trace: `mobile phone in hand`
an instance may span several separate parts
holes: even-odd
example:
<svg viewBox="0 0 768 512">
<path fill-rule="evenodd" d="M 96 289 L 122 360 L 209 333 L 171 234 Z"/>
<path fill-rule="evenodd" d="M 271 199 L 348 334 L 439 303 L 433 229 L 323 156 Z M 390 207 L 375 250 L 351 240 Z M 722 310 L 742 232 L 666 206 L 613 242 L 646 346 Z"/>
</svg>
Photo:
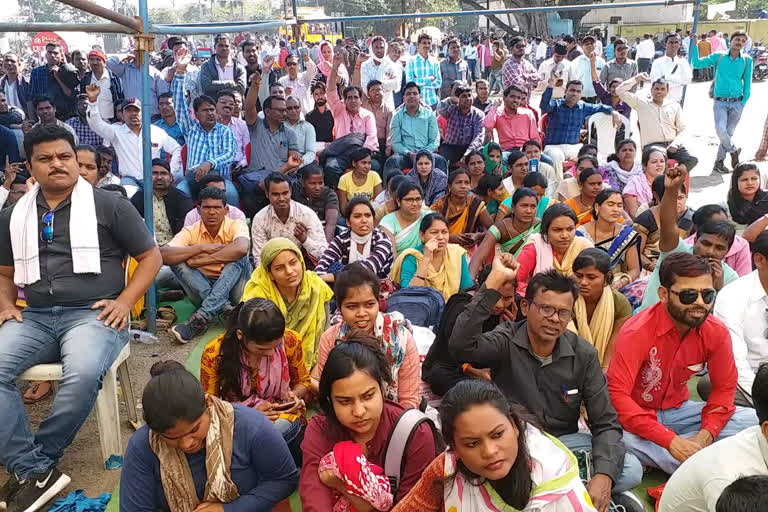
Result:
<svg viewBox="0 0 768 512">
<path fill-rule="evenodd" d="M 529 172 L 539 172 L 539 159 L 533 158 L 528 160 Z"/>
<path fill-rule="evenodd" d="M 280 404 L 276 404 L 273 408 L 273 410 L 287 410 L 291 408 L 295 405 L 295 401 L 291 401 L 283 403 Z"/>
</svg>

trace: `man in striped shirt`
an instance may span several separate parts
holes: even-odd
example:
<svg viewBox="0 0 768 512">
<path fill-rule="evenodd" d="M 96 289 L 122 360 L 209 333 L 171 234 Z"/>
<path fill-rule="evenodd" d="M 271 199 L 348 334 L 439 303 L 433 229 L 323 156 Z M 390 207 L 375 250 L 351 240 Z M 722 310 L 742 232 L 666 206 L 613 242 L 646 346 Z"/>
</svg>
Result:
<svg viewBox="0 0 768 512">
<path fill-rule="evenodd" d="M 418 39 L 418 53 L 408 63 L 406 69 L 406 82 L 415 82 L 420 88 L 423 101 L 428 105 L 434 109 L 439 99 L 438 93 L 442 84 L 442 79 L 440 69 L 440 65 L 437 60 L 429 55 L 432 42 L 431 36 L 426 33 L 422 33 Z"/>
</svg>

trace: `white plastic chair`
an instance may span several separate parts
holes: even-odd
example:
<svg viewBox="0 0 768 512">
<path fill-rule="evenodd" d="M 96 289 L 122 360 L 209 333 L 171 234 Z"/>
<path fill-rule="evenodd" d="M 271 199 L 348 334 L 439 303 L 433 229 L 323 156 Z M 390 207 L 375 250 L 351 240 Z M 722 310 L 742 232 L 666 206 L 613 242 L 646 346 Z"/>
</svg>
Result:
<svg viewBox="0 0 768 512">
<path fill-rule="evenodd" d="M 611 136 L 607 149 L 598 144 L 599 155 L 603 158 L 600 158 L 600 162 L 603 163 L 607 157 L 615 152 L 615 130 L 612 137 Z M 593 125 L 598 117 L 596 116 L 608 116 L 607 114 L 597 113 L 589 117 L 587 121 L 588 139 L 590 143 L 593 143 L 592 132 Z M 623 124 L 625 137 L 623 138 L 631 138 L 632 130 L 630 121 L 622 115 L 620 115 Z"/>
</svg>

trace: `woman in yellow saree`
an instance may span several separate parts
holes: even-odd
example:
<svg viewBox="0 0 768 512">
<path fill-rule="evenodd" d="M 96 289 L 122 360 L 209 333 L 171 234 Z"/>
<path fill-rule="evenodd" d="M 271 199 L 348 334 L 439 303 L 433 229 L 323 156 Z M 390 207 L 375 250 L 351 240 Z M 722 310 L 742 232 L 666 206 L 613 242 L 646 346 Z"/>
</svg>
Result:
<svg viewBox="0 0 768 512">
<path fill-rule="evenodd" d="M 485 232 L 492 224 L 492 220 L 486 209 L 485 203 L 470 191 L 470 177 L 466 170 L 458 170 L 451 173 L 448 180 L 448 191 L 445 197 L 439 199 L 432 205 L 431 209 L 447 218 L 450 237 L 449 242 L 460 245 L 466 249 L 473 247 L 483 238 Z"/>
</svg>

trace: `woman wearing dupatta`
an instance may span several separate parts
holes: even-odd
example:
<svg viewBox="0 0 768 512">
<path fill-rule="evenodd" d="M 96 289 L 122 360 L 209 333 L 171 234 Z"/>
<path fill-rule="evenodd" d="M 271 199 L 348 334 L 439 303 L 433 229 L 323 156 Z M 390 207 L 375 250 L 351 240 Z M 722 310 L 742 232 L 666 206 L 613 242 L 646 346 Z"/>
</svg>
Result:
<svg viewBox="0 0 768 512">
<path fill-rule="evenodd" d="M 419 185 L 409 181 L 405 181 L 397 188 L 396 199 L 397 210 L 384 216 L 378 225 L 390 238 L 394 247 L 393 258 L 405 250 L 420 246 L 419 229 L 420 221 L 430 211 L 423 209 L 423 194 Z"/>
<path fill-rule="evenodd" d="M 497 242 L 502 252 L 510 253 L 517 256 L 530 235 L 539 231 L 540 223 L 536 216 L 538 195 L 531 189 L 523 187 L 515 191 L 511 199 L 513 211 L 510 215 L 497 221 L 494 225 L 490 227 L 472 258 L 469 267 L 471 276 L 475 278 L 482 267 L 492 260 Z"/>
<path fill-rule="evenodd" d="M 611 258 L 601 249 L 589 248 L 582 251 L 573 263 L 573 273 L 579 284 L 579 296 L 574 305 L 574 314 L 568 328 L 589 342 L 596 348 L 600 364 L 604 371 L 607 369 L 613 352 L 615 338 L 623 325 L 632 313 L 632 307 L 627 299 L 611 285 Z"/>
<path fill-rule="evenodd" d="M 635 161 L 636 155 L 636 143 L 630 139 L 626 139 L 619 142 L 616 149 L 616 153 L 609 156 L 607 160 L 607 164 L 604 168 L 606 172 L 610 186 L 613 188 L 623 192 L 623 190 L 630 178 L 643 172 L 643 167 L 641 163 Z"/>
<path fill-rule="evenodd" d="M 565 204 L 557 203 L 546 210 L 542 218 L 540 232 L 531 235 L 516 259 L 519 265 L 517 276 L 518 287 L 517 291 L 520 296 L 525 296 L 528 281 L 533 275 L 553 268 L 566 275 L 572 275 L 572 265 L 575 259 L 582 250 L 588 247 L 592 247 L 592 243 L 582 237 L 575 236 L 576 232 L 577 217 L 573 210 Z"/>
<path fill-rule="evenodd" d="M 510 404 L 495 384 L 477 379 L 461 381 L 444 395 L 440 411 L 440 419 L 443 437 L 448 446 L 423 472 L 419 480 L 406 497 L 395 506 L 394 512 L 597 512 L 580 478 L 577 459 L 559 440 L 545 433 L 527 420 L 528 414 L 519 406 Z M 477 446 L 475 439 L 485 442 L 492 442 L 497 449 L 491 453 Z"/>
<path fill-rule="evenodd" d="M 548 179 L 541 173 L 528 173 L 523 180 L 522 187 L 531 189 L 536 193 L 537 199 L 537 207 L 535 217 L 539 219 L 543 216 L 544 211 L 550 206 L 558 202 L 546 195 L 548 187 Z M 512 214 L 513 208 L 511 196 L 501 202 L 496 216 L 497 220 L 504 218 Z"/>
<path fill-rule="evenodd" d="M 495 174 L 501 176 L 505 176 L 507 169 L 503 163 L 503 154 L 501 146 L 495 142 L 490 142 L 483 147 L 482 151 L 485 167 L 484 169 L 487 174 Z"/>
<path fill-rule="evenodd" d="M 565 201 L 565 203 L 573 209 L 577 216 L 579 226 L 592 221 L 592 212 L 595 199 L 603 188 L 603 179 L 601 173 L 596 169 L 587 169 L 579 174 L 578 179 L 580 193 L 576 196 Z"/>
<path fill-rule="evenodd" d="M 445 195 L 448 182 L 448 176 L 441 170 L 435 167 L 435 163 L 434 154 L 428 151 L 420 150 L 414 159 L 414 166 L 406 175 L 407 180 L 420 186 L 424 196 L 424 203 L 428 206 L 430 206 Z"/>
<path fill-rule="evenodd" d="M 481 152 L 476 150 L 471 150 L 464 158 L 464 163 L 470 178 L 471 188 L 474 190 L 479 184 L 481 178 L 487 175 L 485 169 L 485 158 Z"/>
<path fill-rule="evenodd" d="M 206 345 L 201 358 L 200 381 L 206 393 L 222 399 L 261 411 L 275 426 L 289 445 L 298 438 L 305 420 L 306 407 L 304 401 L 309 393 L 311 381 L 303 356 L 301 339 L 298 333 L 285 328 L 285 318 L 276 305 L 267 299 L 258 298 L 242 302 L 233 310 L 230 316 L 226 332 Z M 290 404 L 285 409 L 280 404 Z"/>
<path fill-rule="evenodd" d="M 334 52 L 333 45 L 327 41 L 320 42 L 320 61 L 317 67 L 318 71 L 312 82 L 321 82 L 327 85 L 333 66 Z M 337 86 L 339 90 L 350 84 L 350 79 L 348 71 L 345 65 L 341 64 L 338 69 Z"/>
<path fill-rule="evenodd" d="M 460 245 L 468 249 L 477 244 L 484 235 L 480 230 L 489 228 L 492 224 L 492 220 L 487 212 L 484 202 L 470 191 L 470 179 L 468 173 L 463 170 L 458 170 L 451 173 L 448 179 L 448 192 L 446 196 L 440 199 L 432 205 L 431 209 L 447 219 L 450 235 L 450 243 Z"/>
<path fill-rule="evenodd" d="M 322 279 L 313 272 L 307 270 L 301 252 L 293 242 L 285 238 L 278 237 L 270 240 L 262 249 L 259 267 L 255 269 L 244 290 L 242 302 L 254 298 L 265 298 L 276 304 L 285 317 L 287 328 L 297 332 L 302 340 L 302 349 L 307 370 L 312 368 L 316 360 L 316 346 L 326 325 L 328 313 L 326 304 L 332 297 L 332 292 Z"/>
<path fill-rule="evenodd" d="M 396 260 L 391 272 L 390 277 L 394 283 L 402 288 L 410 286 L 426 286 L 431 287 L 441 293 L 446 301 L 458 291 L 470 288 L 472 284 L 472 279 L 469 273 L 466 250 L 460 246 L 449 242 L 449 231 L 446 219 L 437 213 L 429 213 L 421 222 L 419 232 L 422 245 L 415 249 L 409 249 L 401 253 Z"/>
<path fill-rule="evenodd" d="M 638 278 L 641 272 L 640 259 L 640 235 L 632 227 L 622 224 L 623 202 L 621 193 L 617 190 L 611 189 L 605 189 L 598 194 L 594 202 L 592 216 L 594 220 L 577 228 L 577 234 L 586 238 L 596 246 L 604 250 L 610 258 L 610 269 L 614 270 L 612 287 L 618 290 L 629 284 Z"/>
<path fill-rule="evenodd" d="M 503 178 L 503 182 L 508 194 L 511 196 L 517 188 L 523 186 L 522 182 L 529 172 L 528 158 L 522 151 L 516 150 L 512 150 L 507 159 L 507 171 Z"/>
</svg>

